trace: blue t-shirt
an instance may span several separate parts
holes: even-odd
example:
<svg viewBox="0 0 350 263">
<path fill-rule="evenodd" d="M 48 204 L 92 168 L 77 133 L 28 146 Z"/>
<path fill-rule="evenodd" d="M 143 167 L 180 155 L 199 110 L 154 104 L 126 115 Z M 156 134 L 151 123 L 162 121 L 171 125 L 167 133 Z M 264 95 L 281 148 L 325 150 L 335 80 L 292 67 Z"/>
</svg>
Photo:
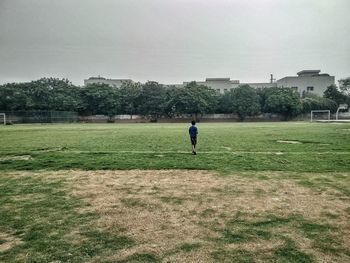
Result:
<svg viewBox="0 0 350 263">
<path fill-rule="evenodd" d="M 192 125 L 189 129 L 190 138 L 191 137 L 196 137 L 198 133 L 198 130 L 196 126 Z"/>
</svg>

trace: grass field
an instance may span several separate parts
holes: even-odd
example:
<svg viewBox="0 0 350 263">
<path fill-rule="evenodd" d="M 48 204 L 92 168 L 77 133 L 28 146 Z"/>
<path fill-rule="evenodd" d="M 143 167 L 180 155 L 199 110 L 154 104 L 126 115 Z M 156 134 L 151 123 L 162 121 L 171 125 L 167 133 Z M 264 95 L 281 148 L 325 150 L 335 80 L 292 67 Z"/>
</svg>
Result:
<svg viewBox="0 0 350 263">
<path fill-rule="evenodd" d="M 192 156 L 187 124 L 110 124 L 28 125 L 0 126 L 0 262 L 260 262 L 350 262 L 350 124 L 285 123 L 239 123 L 199 124 L 198 155 Z"/>
</svg>

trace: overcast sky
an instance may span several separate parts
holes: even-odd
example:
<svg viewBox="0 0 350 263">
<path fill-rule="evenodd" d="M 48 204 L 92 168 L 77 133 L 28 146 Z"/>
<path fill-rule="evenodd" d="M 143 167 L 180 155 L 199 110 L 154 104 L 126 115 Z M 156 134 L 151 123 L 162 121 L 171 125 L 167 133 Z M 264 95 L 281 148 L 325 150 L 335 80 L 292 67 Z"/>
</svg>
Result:
<svg viewBox="0 0 350 263">
<path fill-rule="evenodd" d="M 324 72 L 335 75 L 337 79 L 350 76 L 350 0 L 180 0 L 6 0 L 0 0 L 0 83 L 32 80 L 44 77 L 52 77 L 67 78 L 76 84 L 82 85 L 85 78 L 99 75 L 109 78 L 130 78 L 136 81 L 156 80 L 162 83 L 179 83 L 192 80 L 203 80 L 207 77 L 229 77 L 245 82 L 267 82 L 272 72 L 277 79 L 289 75 L 294 75 L 302 69 L 320 69 Z"/>
</svg>

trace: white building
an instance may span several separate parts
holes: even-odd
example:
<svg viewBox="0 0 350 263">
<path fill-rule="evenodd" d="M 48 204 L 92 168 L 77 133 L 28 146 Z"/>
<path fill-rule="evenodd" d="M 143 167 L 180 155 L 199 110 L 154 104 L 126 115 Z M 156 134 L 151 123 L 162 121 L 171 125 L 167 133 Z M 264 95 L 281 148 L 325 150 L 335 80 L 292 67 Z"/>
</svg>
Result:
<svg viewBox="0 0 350 263">
<path fill-rule="evenodd" d="M 246 84 L 253 88 L 264 88 L 277 87 L 277 83 L 275 82 L 264 82 L 260 83 L 243 83 Z"/>
<path fill-rule="evenodd" d="M 254 83 L 242 83 L 241 84 L 239 80 L 232 80 L 229 78 L 206 78 L 206 80 L 204 81 L 196 81 L 196 83 L 200 85 L 204 85 L 212 88 L 216 90 L 221 93 L 224 93 L 236 88 L 240 85 L 248 85 L 254 88 L 263 88 L 276 87 L 277 83 L 276 82 Z M 190 82 L 183 82 L 182 86 L 184 86 L 188 84 Z"/>
<path fill-rule="evenodd" d="M 107 84 L 117 88 L 120 88 L 123 83 L 128 81 L 133 82 L 131 79 L 107 79 L 99 76 L 97 77 L 90 77 L 89 79 L 85 79 L 84 82 L 84 84 L 85 86 L 89 84 L 99 83 L 102 84 Z"/>
<path fill-rule="evenodd" d="M 239 80 L 230 80 L 230 78 L 208 78 L 204 81 L 199 81 L 196 83 L 208 86 L 222 93 L 226 92 L 241 85 L 246 84 L 254 88 L 284 87 L 293 88 L 299 92 L 301 97 L 305 93 L 313 93 L 322 96 L 324 92 L 330 85 L 335 84 L 335 77 L 328 74 L 320 74 L 320 70 L 303 70 L 299 72 L 298 71 L 297 76 L 288 76 L 283 78 L 276 81 L 265 82 L 259 83 L 240 83 Z M 185 85 L 189 82 L 184 82 L 183 85 Z"/>
<path fill-rule="evenodd" d="M 335 83 L 335 77 L 328 74 L 320 74 L 320 70 L 303 70 L 299 72 L 298 71 L 297 76 L 288 76 L 280 79 L 274 82 L 272 75 L 270 82 L 254 83 L 242 83 L 238 80 L 232 80 L 229 78 L 206 78 L 205 81 L 195 81 L 200 85 L 204 85 L 212 88 L 216 90 L 221 93 L 227 92 L 241 85 L 246 84 L 254 88 L 284 87 L 293 88 L 299 92 L 301 97 L 305 93 L 313 93 L 322 96 L 327 87 Z M 129 79 L 108 79 L 98 76 L 100 77 L 92 77 L 83 81 L 85 85 L 92 83 L 101 83 L 108 84 L 115 87 L 119 88 L 124 81 L 133 81 Z M 183 82 L 183 84 L 165 85 L 168 86 L 183 87 L 190 82 Z"/>
<path fill-rule="evenodd" d="M 229 78 L 206 78 L 206 80 L 204 81 L 197 81 L 195 82 L 199 85 L 204 85 L 212 88 L 216 90 L 221 93 L 223 93 L 235 88 L 239 86 L 240 83 L 239 80 L 232 80 Z M 190 82 L 183 82 L 182 86 L 184 86 L 188 84 Z"/>
<path fill-rule="evenodd" d="M 335 77 L 328 74 L 320 74 L 320 70 L 303 70 L 297 73 L 298 76 L 288 76 L 278 80 L 277 83 L 277 87 L 287 87 L 296 89 L 300 93 L 301 97 L 304 93 L 313 93 L 322 96 L 324 92 L 330 85 L 335 84 Z"/>
</svg>

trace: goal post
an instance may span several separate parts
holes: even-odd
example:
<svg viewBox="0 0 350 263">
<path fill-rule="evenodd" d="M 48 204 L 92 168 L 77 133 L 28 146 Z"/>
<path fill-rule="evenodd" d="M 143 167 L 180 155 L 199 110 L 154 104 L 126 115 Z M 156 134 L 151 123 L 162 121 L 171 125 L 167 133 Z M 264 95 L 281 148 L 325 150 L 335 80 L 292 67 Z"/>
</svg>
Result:
<svg viewBox="0 0 350 263">
<path fill-rule="evenodd" d="M 346 104 L 340 104 L 336 112 L 336 120 L 338 120 L 339 110 L 344 110 L 348 109 L 348 105 Z"/>
<path fill-rule="evenodd" d="M 2 122 L 5 126 L 6 124 L 6 114 L 4 113 L 0 113 L 0 118 L 1 124 Z"/>
<path fill-rule="evenodd" d="M 330 120 L 330 110 L 312 110 L 311 113 L 311 122 L 313 122 L 313 118 L 315 117 L 313 117 L 314 113 L 327 113 L 328 120 Z"/>
</svg>

